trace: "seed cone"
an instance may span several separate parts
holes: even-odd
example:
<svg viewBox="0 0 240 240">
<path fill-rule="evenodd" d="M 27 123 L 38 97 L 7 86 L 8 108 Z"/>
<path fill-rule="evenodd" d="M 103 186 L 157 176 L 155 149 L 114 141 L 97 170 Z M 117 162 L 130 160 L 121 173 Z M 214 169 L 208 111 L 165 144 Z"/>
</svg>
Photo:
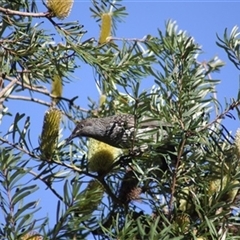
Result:
<svg viewBox="0 0 240 240">
<path fill-rule="evenodd" d="M 134 173 L 131 169 L 127 169 L 127 170 L 123 178 L 121 186 L 119 191 L 119 195 L 118 197 L 122 203 L 128 204 L 131 201 L 135 200 L 139 201 L 140 199 L 140 195 L 142 191 L 143 190 L 139 187 L 138 186 L 139 181 Z"/>
<path fill-rule="evenodd" d="M 42 153 L 42 156 L 47 159 L 50 159 L 54 152 L 57 146 L 57 143 L 59 131 L 61 117 L 61 113 L 58 109 L 54 108 L 51 108 L 45 113 L 43 127 L 41 136 L 40 141 L 40 149 Z"/>
<path fill-rule="evenodd" d="M 47 7 L 51 10 L 54 15 L 55 16 L 60 19 L 64 19 L 65 18 L 70 14 L 71 10 L 74 0 L 47 0 L 46 5 L 47 3 Z"/>
</svg>

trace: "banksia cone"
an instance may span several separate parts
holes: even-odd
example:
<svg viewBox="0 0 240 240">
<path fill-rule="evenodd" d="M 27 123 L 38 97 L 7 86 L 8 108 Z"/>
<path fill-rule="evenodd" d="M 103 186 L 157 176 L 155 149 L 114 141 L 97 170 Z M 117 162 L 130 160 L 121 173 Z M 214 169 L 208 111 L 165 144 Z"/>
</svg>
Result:
<svg viewBox="0 0 240 240">
<path fill-rule="evenodd" d="M 102 44 L 106 42 L 107 42 L 107 38 L 111 35 L 112 17 L 111 13 L 103 13 L 101 17 L 102 23 L 100 32 L 99 43 Z"/>
<path fill-rule="evenodd" d="M 57 74 L 54 74 L 52 84 L 52 92 L 51 92 L 53 96 L 57 98 L 53 98 L 53 100 L 56 104 L 60 101 L 59 100 L 58 98 L 62 96 L 62 81 L 61 77 Z"/>
<path fill-rule="evenodd" d="M 101 94 L 99 101 L 99 106 L 102 107 L 106 102 L 107 96 L 105 94 Z"/>
<path fill-rule="evenodd" d="M 101 183 L 97 180 L 91 180 L 85 190 L 81 193 L 80 201 L 78 210 L 77 211 L 78 214 L 89 214 L 96 210 L 99 204 L 100 204 L 103 197 L 104 192 L 104 188 Z"/>
<path fill-rule="evenodd" d="M 238 129 L 236 133 L 235 142 L 236 152 L 239 159 L 240 157 L 240 129 Z"/>
<path fill-rule="evenodd" d="M 138 202 L 140 199 L 140 195 L 142 191 L 143 190 L 139 187 L 138 186 L 139 181 L 133 171 L 134 170 L 128 169 L 127 170 L 123 178 L 121 186 L 119 191 L 119 195 L 118 197 L 121 202 L 127 204 L 131 201 L 137 200 Z"/>
<path fill-rule="evenodd" d="M 37 233 L 35 232 L 32 232 L 28 233 L 21 237 L 20 240 L 43 240 L 43 237 Z"/>
<path fill-rule="evenodd" d="M 178 209 L 182 211 L 182 212 L 186 212 L 186 211 L 190 210 L 190 209 L 192 205 L 190 199 L 191 198 L 190 195 L 190 188 L 188 187 L 184 187 L 181 191 L 178 196 L 179 196 L 179 205 Z"/>
<path fill-rule="evenodd" d="M 89 170 L 97 173 L 102 174 L 108 173 L 111 168 L 112 165 L 116 159 L 122 152 L 122 150 L 111 146 L 102 142 L 99 141 L 91 138 L 88 143 L 88 154 Z"/>
<path fill-rule="evenodd" d="M 224 191 L 221 197 L 222 200 L 228 202 L 233 202 L 238 192 L 240 183 L 239 182 L 238 180 L 229 180 L 227 176 L 223 176 L 223 178 L 221 179 L 216 179 L 211 181 L 209 185 L 208 194 L 210 197 L 210 204 L 212 199 L 213 198 L 211 198 L 213 194 L 217 194 L 222 190 L 225 188 L 227 188 L 225 192 Z M 229 191 L 228 189 L 229 187 Z"/>
<path fill-rule="evenodd" d="M 54 108 L 51 108 L 45 113 L 43 127 L 41 136 L 40 141 L 40 149 L 44 158 L 50 159 L 54 152 L 57 146 L 57 143 L 59 131 L 61 117 L 61 113 L 58 109 Z"/>
<path fill-rule="evenodd" d="M 177 232 L 186 234 L 189 230 L 190 226 L 190 222 L 191 222 L 188 214 L 187 214 L 181 213 L 183 214 L 178 214 L 175 219 L 174 222 L 175 231 L 177 231 Z"/>
<path fill-rule="evenodd" d="M 55 16 L 60 19 L 64 19 L 65 18 L 70 14 L 72 6 L 74 1 L 72 0 L 47 0 L 46 5 L 47 3 L 47 7 L 51 10 L 54 15 Z"/>
<path fill-rule="evenodd" d="M 231 185 L 232 187 L 228 192 L 224 194 L 223 198 L 228 202 L 232 202 L 234 201 L 239 189 L 240 183 L 238 180 L 234 180 L 232 181 L 227 185 L 229 186 Z"/>
<path fill-rule="evenodd" d="M 222 179 L 218 178 L 220 179 L 215 179 L 211 181 L 210 181 L 208 190 L 208 194 L 210 197 L 214 194 L 218 193 L 218 192 L 222 190 L 220 189 L 224 189 L 227 183 L 227 176 L 223 176 L 223 178 Z"/>
</svg>

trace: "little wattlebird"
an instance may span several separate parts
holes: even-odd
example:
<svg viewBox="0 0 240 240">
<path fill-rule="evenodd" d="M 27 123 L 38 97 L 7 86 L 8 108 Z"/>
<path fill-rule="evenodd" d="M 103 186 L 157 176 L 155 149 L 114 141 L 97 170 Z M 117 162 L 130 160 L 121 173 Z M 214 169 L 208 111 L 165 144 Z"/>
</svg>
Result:
<svg viewBox="0 0 240 240">
<path fill-rule="evenodd" d="M 162 124 L 161 121 L 155 120 L 148 120 L 143 119 L 138 125 L 134 115 L 128 114 L 120 114 L 101 118 L 88 118 L 84 120 L 79 121 L 71 135 L 66 140 L 66 145 L 73 139 L 77 137 L 89 137 L 108 144 L 114 147 L 118 148 L 129 149 L 133 148 L 135 143 L 140 139 L 151 139 L 156 140 L 156 129 L 162 130 L 161 133 L 166 135 L 166 131 L 163 130 L 164 127 L 169 126 L 169 124 Z M 153 132 L 151 137 L 151 131 Z"/>
</svg>

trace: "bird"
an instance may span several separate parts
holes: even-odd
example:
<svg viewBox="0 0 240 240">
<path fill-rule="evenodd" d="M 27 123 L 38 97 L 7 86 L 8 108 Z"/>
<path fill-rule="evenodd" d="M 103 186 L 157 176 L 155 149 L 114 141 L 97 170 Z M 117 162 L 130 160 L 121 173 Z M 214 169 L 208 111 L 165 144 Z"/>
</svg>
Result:
<svg viewBox="0 0 240 240">
<path fill-rule="evenodd" d="M 163 129 L 163 126 L 167 126 L 168 124 L 163 125 L 161 121 L 148 119 L 144 117 L 137 125 L 138 119 L 134 115 L 130 114 L 117 114 L 112 116 L 97 118 L 87 118 L 78 122 L 75 128 L 70 136 L 66 140 L 67 144 L 71 142 L 74 138 L 79 137 L 89 137 L 105 143 L 117 148 L 128 149 L 133 148 L 134 144 L 141 139 L 147 139 L 152 138 L 152 140 L 156 138 L 156 132 L 153 130 L 159 129 Z M 166 131 L 164 133 L 166 136 Z"/>
</svg>

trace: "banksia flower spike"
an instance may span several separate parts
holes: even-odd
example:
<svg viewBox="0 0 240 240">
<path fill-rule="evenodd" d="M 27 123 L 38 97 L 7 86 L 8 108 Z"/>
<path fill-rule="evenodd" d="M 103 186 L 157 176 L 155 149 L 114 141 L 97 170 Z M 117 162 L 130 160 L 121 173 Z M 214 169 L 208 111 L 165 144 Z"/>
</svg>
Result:
<svg viewBox="0 0 240 240">
<path fill-rule="evenodd" d="M 57 103 L 56 104 L 60 101 L 59 100 L 58 98 L 62 96 L 62 81 L 61 77 L 57 74 L 54 74 L 52 84 L 52 92 L 51 92 L 53 96 L 57 98 L 53 98 L 53 102 Z"/>
<path fill-rule="evenodd" d="M 240 158 L 240 129 L 238 129 L 236 133 L 235 139 L 235 143 L 236 151 L 238 158 Z"/>
<path fill-rule="evenodd" d="M 100 44 L 102 44 L 108 41 L 107 37 L 108 38 L 111 34 L 112 20 L 112 14 L 110 13 L 103 13 L 101 17 L 101 22 L 102 20 L 101 27 L 99 41 Z"/>
<path fill-rule="evenodd" d="M 49 160 L 53 154 L 57 146 L 57 142 L 58 138 L 60 124 L 61 118 L 61 113 L 58 109 L 54 108 L 51 108 L 45 113 L 43 127 L 40 139 L 40 148 L 43 157 L 48 159 Z"/>
<path fill-rule="evenodd" d="M 21 240 L 43 240 L 43 237 L 37 233 L 33 231 L 31 232 L 30 232 L 24 235 L 19 239 Z"/>
<path fill-rule="evenodd" d="M 186 234 L 189 231 L 190 227 L 190 223 L 191 223 L 189 215 L 184 213 L 179 213 L 181 214 L 178 214 L 174 220 L 174 225 L 176 233 L 177 232 Z"/>
<path fill-rule="evenodd" d="M 91 180 L 88 184 L 86 188 L 81 194 L 81 200 L 78 211 L 79 214 L 90 214 L 97 209 L 103 197 L 104 192 L 104 188 L 101 183 L 97 180 Z"/>
<path fill-rule="evenodd" d="M 116 159 L 122 152 L 122 150 L 111 146 L 109 145 L 94 139 L 90 138 L 88 144 L 88 154 L 89 170 L 100 174 L 104 174 L 109 172 L 112 165 Z"/>
<path fill-rule="evenodd" d="M 74 0 L 47 0 L 46 4 L 48 8 L 54 15 L 55 16 L 60 19 L 64 19 L 65 18 L 70 14 L 71 10 Z"/>
</svg>

